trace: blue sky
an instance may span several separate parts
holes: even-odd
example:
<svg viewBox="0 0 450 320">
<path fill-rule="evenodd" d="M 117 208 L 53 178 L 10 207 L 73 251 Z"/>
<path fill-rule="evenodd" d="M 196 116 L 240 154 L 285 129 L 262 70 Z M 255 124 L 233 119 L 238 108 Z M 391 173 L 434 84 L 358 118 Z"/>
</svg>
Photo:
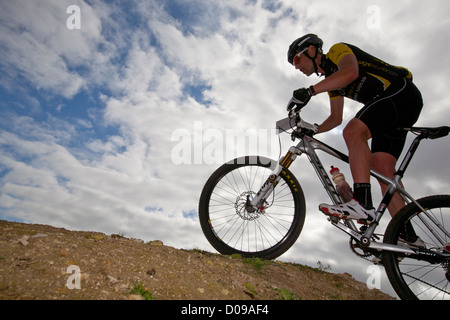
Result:
<svg viewBox="0 0 450 320">
<path fill-rule="evenodd" d="M 127 236 L 150 240 L 158 239 L 174 247 L 213 250 L 202 235 L 197 218 L 198 200 L 203 184 L 227 154 L 245 155 L 249 146 L 225 151 L 217 163 L 175 164 L 172 152 L 179 142 L 177 132 L 190 135 L 193 154 L 198 146 L 202 152 L 209 143 L 204 134 L 240 130 L 273 130 L 275 121 L 285 117 L 285 107 L 294 89 L 319 82 L 316 77 L 306 78 L 286 62 L 286 52 L 290 43 L 299 36 L 311 32 L 321 35 L 325 42 L 324 49 L 339 41 L 350 42 L 391 63 L 409 68 L 423 94 L 426 106 L 417 125 L 430 126 L 448 125 L 450 113 L 448 92 L 450 56 L 448 50 L 450 2 L 444 0 L 424 1 L 369 1 L 241 0 L 145 1 L 16 0 L 0 2 L 0 57 L 0 218 L 81 230 L 93 230 L 108 233 L 124 232 Z M 298 242 L 282 259 L 315 266 L 317 261 L 331 265 L 336 272 L 348 272 L 360 279 L 366 278 L 364 264 L 349 252 L 346 238 L 334 229 L 316 211 L 317 204 L 328 201 L 312 169 L 300 169 L 309 164 L 299 159 L 298 170 L 294 169 L 306 192 L 308 212 L 307 224 Z M 413 164 L 414 177 L 404 179 L 412 194 L 419 196 L 437 193 L 448 193 L 448 155 L 448 142 L 444 140 L 425 144 Z M 323 122 L 329 110 L 326 94 L 314 98 L 304 112 L 305 120 Z M 341 130 L 361 106 L 347 100 L 344 124 L 333 132 L 322 136 L 324 141 L 345 151 Z M 70 4 L 80 7 L 81 29 L 69 30 L 66 21 L 72 16 L 66 12 Z M 277 157 L 279 150 L 277 145 L 264 151 L 268 156 Z M 289 137 L 283 137 L 283 148 L 289 147 Z M 379 13 L 374 21 L 373 8 Z M 323 241 L 328 245 L 316 246 Z"/>
</svg>

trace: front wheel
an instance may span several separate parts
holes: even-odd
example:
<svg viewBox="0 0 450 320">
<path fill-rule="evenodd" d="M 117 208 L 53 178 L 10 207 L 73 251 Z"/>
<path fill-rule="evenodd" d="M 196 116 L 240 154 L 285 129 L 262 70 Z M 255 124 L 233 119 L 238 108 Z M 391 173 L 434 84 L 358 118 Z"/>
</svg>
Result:
<svg viewBox="0 0 450 320">
<path fill-rule="evenodd" d="M 210 243 L 220 254 L 239 254 L 245 257 L 255 257 L 267 259 L 274 259 L 286 252 L 296 241 L 303 227 L 305 216 L 305 201 L 303 192 L 296 178 L 287 169 L 281 172 L 281 180 L 265 203 L 264 210 L 252 211 L 247 210 L 246 202 L 256 194 L 270 175 L 275 162 L 261 157 L 244 157 L 228 162 L 215 171 L 205 185 L 201 195 L 199 206 L 199 218 L 203 232 Z"/>
<path fill-rule="evenodd" d="M 401 299 L 413 300 L 417 299 L 430 300 L 434 299 L 441 300 L 450 300 L 450 261 L 448 257 L 450 253 L 450 195 L 426 197 L 417 201 L 424 210 L 420 210 L 417 205 L 411 203 L 399 211 L 389 224 L 383 242 L 390 244 L 407 246 L 414 250 L 419 250 L 417 254 L 409 256 L 393 252 L 383 252 L 383 262 L 389 279 L 393 287 Z"/>
</svg>

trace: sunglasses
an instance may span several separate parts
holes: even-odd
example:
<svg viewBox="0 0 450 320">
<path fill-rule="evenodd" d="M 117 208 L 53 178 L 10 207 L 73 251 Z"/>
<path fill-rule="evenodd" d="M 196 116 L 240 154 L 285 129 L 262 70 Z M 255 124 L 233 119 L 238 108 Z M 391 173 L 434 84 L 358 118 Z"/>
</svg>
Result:
<svg viewBox="0 0 450 320">
<path fill-rule="evenodd" d="M 293 61 L 294 63 L 294 65 L 296 65 L 300 63 L 300 58 L 301 54 L 302 54 L 308 50 L 309 49 L 306 49 L 300 52 L 295 56 Z"/>
</svg>

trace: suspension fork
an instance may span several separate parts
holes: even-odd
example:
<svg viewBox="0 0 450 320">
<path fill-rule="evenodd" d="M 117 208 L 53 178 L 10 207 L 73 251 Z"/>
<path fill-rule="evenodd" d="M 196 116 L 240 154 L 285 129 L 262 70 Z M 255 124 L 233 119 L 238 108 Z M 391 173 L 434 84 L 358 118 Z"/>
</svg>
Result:
<svg viewBox="0 0 450 320">
<path fill-rule="evenodd" d="M 300 150 L 293 146 L 289 150 L 284 157 L 281 158 L 274 169 L 269 177 L 258 192 L 252 200 L 248 197 L 246 206 L 248 211 L 253 211 L 257 210 L 261 212 L 264 211 L 264 204 L 266 200 L 272 193 L 275 188 L 281 180 L 281 174 L 283 170 L 287 170 L 292 164 L 298 156 L 299 156 L 303 153 Z"/>
</svg>

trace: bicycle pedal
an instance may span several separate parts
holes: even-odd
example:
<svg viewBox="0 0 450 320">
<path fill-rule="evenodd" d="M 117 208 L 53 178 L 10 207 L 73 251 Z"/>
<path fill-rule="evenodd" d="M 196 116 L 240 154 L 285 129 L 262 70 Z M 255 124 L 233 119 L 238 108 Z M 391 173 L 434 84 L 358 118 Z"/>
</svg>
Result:
<svg viewBox="0 0 450 320">
<path fill-rule="evenodd" d="M 373 257 L 372 259 L 372 263 L 374 263 L 376 265 L 383 265 L 382 260 L 381 258 L 377 257 Z"/>
<path fill-rule="evenodd" d="M 336 224 L 337 223 L 339 222 L 340 218 L 333 216 L 329 216 L 327 220 L 331 222 Z"/>
</svg>

